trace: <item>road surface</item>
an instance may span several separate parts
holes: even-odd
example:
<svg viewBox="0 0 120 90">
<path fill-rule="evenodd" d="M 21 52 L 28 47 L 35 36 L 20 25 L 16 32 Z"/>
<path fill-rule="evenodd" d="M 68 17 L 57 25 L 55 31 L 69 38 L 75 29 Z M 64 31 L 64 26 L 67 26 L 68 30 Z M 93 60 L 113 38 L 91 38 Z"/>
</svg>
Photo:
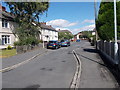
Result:
<svg viewBox="0 0 120 90">
<path fill-rule="evenodd" d="M 80 42 L 75 42 L 70 44 L 72 45 L 69 47 L 63 47 L 59 49 L 55 50 L 50 50 L 42 55 L 37 57 L 33 60 L 14 69 L 7 72 L 4 72 L 2 75 L 2 83 L 3 88 L 69 88 L 72 80 L 76 71 L 76 61 L 72 51 L 75 50 L 79 57 L 81 61 L 81 66 L 82 66 L 80 79 L 79 84 L 79 88 L 111 88 L 116 87 L 116 83 L 117 83 L 113 76 L 109 71 L 104 65 L 104 64 L 101 60 L 101 59 L 97 54 L 96 52 L 92 52 L 90 48 L 94 49 L 94 48 L 90 46 L 89 42 L 83 41 Z M 31 57 L 30 54 L 29 57 Z M 24 59 L 23 56 L 22 59 Z"/>
</svg>

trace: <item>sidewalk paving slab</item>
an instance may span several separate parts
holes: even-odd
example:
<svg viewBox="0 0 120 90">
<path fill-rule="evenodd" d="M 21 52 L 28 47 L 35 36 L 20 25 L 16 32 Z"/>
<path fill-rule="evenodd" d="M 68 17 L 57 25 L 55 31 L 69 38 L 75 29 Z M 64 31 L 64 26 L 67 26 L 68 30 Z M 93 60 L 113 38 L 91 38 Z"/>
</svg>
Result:
<svg viewBox="0 0 120 90">
<path fill-rule="evenodd" d="M 24 53 L 18 54 L 14 56 L 8 57 L 10 58 L 2 58 L 2 68 L 5 68 L 19 63 L 31 58 L 31 57 L 35 56 L 35 55 L 40 53 L 41 54 L 45 52 L 46 51 L 48 50 L 44 48 L 37 48 L 39 49 L 35 49 Z"/>
<path fill-rule="evenodd" d="M 111 72 L 110 72 L 106 66 L 97 52 L 96 53 L 95 47 L 89 45 L 91 44 L 89 42 L 85 42 L 84 46 L 82 46 L 78 49 L 76 51 L 78 55 L 80 58 L 82 65 L 81 63 L 82 67 L 82 71 L 80 80 L 80 84 L 79 88 L 115 88 L 117 84 L 117 83 L 114 77 Z"/>
</svg>

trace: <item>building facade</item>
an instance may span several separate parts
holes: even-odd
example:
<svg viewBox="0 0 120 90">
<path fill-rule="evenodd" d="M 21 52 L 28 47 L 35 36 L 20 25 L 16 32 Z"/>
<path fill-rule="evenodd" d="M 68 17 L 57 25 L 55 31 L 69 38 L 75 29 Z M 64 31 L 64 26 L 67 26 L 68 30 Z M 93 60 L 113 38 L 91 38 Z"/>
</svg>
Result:
<svg viewBox="0 0 120 90">
<path fill-rule="evenodd" d="M 74 35 L 74 41 L 78 40 L 76 39 L 81 39 L 79 38 L 83 35 L 82 32 L 80 32 Z"/>
<path fill-rule="evenodd" d="M 17 41 L 18 41 L 18 39 L 14 33 L 14 31 L 18 26 L 18 24 L 14 22 L 14 16 L 8 12 L 6 11 L 5 7 L 1 6 L 0 7 L 0 49 L 7 48 L 8 46 L 9 45 L 13 47 L 14 46 L 14 42 Z M 40 33 L 38 38 L 43 41 L 47 42 L 51 40 L 58 40 L 58 31 L 57 31 L 50 25 L 46 25 L 46 23 L 40 23 L 40 30 L 39 28 Z"/>
<path fill-rule="evenodd" d="M 42 33 L 38 36 L 40 36 L 40 40 L 47 42 L 51 40 L 58 40 L 58 31 L 57 31 L 50 25 L 46 25 L 46 23 L 40 23 L 40 29 L 41 27 L 40 32 Z"/>
<path fill-rule="evenodd" d="M 0 6 L 0 46 L 1 50 L 3 48 L 5 48 L 9 45 L 13 46 L 13 44 L 16 40 L 17 42 L 17 39 L 13 33 L 14 29 L 18 26 L 17 25 L 13 20 L 14 16 L 13 16 L 8 12 L 5 11 L 5 7 Z"/>
</svg>

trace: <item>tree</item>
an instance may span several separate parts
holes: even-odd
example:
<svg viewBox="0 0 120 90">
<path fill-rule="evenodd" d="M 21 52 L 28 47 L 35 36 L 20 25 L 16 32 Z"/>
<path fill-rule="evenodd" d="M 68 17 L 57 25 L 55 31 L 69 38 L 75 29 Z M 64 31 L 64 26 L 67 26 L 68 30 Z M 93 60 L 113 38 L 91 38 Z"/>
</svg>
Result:
<svg viewBox="0 0 120 90">
<path fill-rule="evenodd" d="M 38 28 L 40 15 L 44 14 L 48 9 L 49 5 L 49 2 L 6 2 L 9 6 L 11 13 L 15 16 L 14 20 L 19 26 L 18 28 L 14 30 L 14 33 L 17 34 L 17 35 L 19 39 L 19 41 L 23 42 L 24 41 L 32 38 L 29 37 L 35 38 L 33 39 L 37 39 L 37 38 L 40 33 Z"/>
<path fill-rule="evenodd" d="M 96 22 L 96 26 L 99 37 L 103 40 L 108 40 L 106 41 L 114 40 L 114 3 L 112 2 L 104 2 L 105 1 L 103 0 L 103 2 L 102 2 L 101 2 L 98 16 L 98 20 Z M 117 16 L 118 24 L 117 22 L 118 26 L 118 33 L 120 30 L 120 2 L 117 2 Z M 120 34 L 118 34 L 118 37 L 120 37 Z"/>
<path fill-rule="evenodd" d="M 67 32 L 58 32 L 58 37 L 60 40 L 63 39 L 72 39 L 73 37 L 73 35 L 71 33 Z"/>
<path fill-rule="evenodd" d="M 38 20 L 39 23 L 39 18 L 41 17 L 38 17 L 44 13 L 44 12 L 48 10 L 49 4 L 49 2 L 6 2 L 9 6 L 11 13 L 15 15 L 15 21 L 20 24 L 23 22 L 33 23 L 31 22 Z"/>
<path fill-rule="evenodd" d="M 92 37 L 92 32 L 90 31 L 82 31 L 82 34 L 84 35 L 80 36 L 84 38 L 88 38 Z"/>
</svg>

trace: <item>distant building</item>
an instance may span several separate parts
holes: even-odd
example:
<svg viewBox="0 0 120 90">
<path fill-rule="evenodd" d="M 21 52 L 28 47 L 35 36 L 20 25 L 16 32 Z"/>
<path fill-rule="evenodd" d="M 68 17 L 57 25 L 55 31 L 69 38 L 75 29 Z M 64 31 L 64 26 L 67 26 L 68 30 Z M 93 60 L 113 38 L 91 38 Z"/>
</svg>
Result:
<svg viewBox="0 0 120 90">
<path fill-rule="evenodd" d="M 74 35 L 74 37 L 75 42 L 78 38 L 79 40 L 82 35 L 83 35 L 82 32 L 80 32 Z"/>
<path fill-rule="evenodd" d="M 92 34 L 92 35 L 96 35 L 96 29 L 94 28 L 92 32 L 91 30 Z"/>
<path fill-rule="evenodd" d="M 40 35 L 40 40 L 47 41 L 47 42 L 51 40 L 58 40 L 58 31 L 57 31 L 50 25 L 46 25 L 46 23 L 40 23 L 41 30 L 40 28 L 41 35 L 40 33 L 39 37 Z"/>
<path fill-rule="evenodd" d="M 16 40 L 17 42 L 17 39 L 13 33 L 13 31 L 17 26 L 17 25 L 13 20 L 14 16 L 8 12 L 7 13 L 6 8 L 0 5 L 0 49 L 5 48 L 9 45 L 13 46 L 13 44 Z"/>
</svg>

